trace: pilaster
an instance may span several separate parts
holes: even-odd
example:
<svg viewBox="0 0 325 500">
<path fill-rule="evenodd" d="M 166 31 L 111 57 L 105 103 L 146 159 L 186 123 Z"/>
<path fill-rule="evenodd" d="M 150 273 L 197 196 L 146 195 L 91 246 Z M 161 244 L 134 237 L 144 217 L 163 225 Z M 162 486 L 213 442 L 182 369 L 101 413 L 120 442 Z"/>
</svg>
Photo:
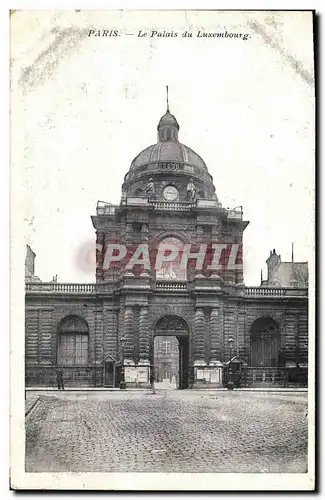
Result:
<svg viewBox="0 0 325 500">
<path fill-rule="evenodd" d="M 39 322 L 40 326 L 39 331 L 39 363 L 43 365 L 52 365 L 52 309 L 39 310 Z"/>
<path fill-rule="evenodd" d="M 124 316 L 124 335 L 125 339 L 124 352 L 124 361 L 126 362 L 130 360 L 133 360 L 133 328 L 134 324 L 133 310 L 132 306 L 127 306 L 125 307 Z"/>
<path fill-rule="evenodd" d="M 204 357 L 205 359 L 205 353 L 204 330 L 205 321 L 204 314 L 204 309 L 201 307 L 197 307 L 195 312 L 194 323 L 194 342 L 195 346 L 194 353 L 194 365 L 200 364 L 199 365 L 205 364 Z"/>
<path fill-rule="evenodd" d="M 139 363 L 142 364 L 145 362 L 149 362 L 149 336 L 148 313 L 148 306 L 141 306 L 139 316 L 139 345 L 140 359 Z"/>
<path fill-rule="evenodd" d="M 209 326 L 210 340 L 210 362 L 220 361 L 221 353 L 221 335 L 219 323 L 219 312 L 217 308 L 212 308 L 210 314 L 210 322 Z"/>
</svg>

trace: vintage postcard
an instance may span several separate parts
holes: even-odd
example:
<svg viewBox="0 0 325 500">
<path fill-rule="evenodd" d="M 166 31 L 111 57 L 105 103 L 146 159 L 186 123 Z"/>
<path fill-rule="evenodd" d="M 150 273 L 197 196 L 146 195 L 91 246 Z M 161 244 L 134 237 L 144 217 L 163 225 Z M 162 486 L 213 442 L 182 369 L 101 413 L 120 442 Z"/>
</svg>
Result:
<svg viewBox="0 0 325 500">
<path fill-rule="evenodd" d="M 11 487 L 15 489 L 180 490 L 313 490 L 315 486 L 314 406 L 315 368 L 315 152 L 314 13 L 310 11 L 126 10 L 79 10 L 11 10 Z"/>
</svg>

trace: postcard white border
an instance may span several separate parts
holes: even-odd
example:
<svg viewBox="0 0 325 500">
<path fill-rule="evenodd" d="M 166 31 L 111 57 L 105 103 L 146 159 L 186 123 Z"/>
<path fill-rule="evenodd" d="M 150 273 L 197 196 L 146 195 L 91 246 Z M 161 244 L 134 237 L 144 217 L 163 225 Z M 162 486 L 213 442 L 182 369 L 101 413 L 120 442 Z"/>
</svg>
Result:
<svg viewBox="0 0 325 500">
<path fill-rule="evenodd" d="M 20 232 L 19 205 L 15 203 L 17 194 L 11 192 L 11 236 L 12 240 L 11 253 L 11 339 L 10 343 L 11 361 L 11 391 L 10 395 L 11 411 L 11 487 L 15 489 L 45 489 L 70 490 L 74 489 L 95 490 L 203 490 L 230 490 L 234 491 L 247 490 L 312 490 L 314 486 L 314 441 L 313 437 L 314 417 L 313 411 L 309 411 L 309 472 L 305 474 L 231 474 L 195 473 L 191 474 L 125 473 L 81 473 L 25 473 L 24 468 L 24 319 L 24 273 L 23 236 Z M 202 0 L 199 5 L 192 1 L 137 2 L 129 1 L 110 2 L 106 0 L 92 5 L 85 1 L 73 2 L 48 2 L 46 8 L 63 9 L 76 8 L 98 9 L 119 8 L 184 9 L 235 9 L 242 10 L 242 1 L 207 2 Z M 312 7 L 309 2 L 296 1 L 276 2 L 264 2 L 260 0 L 249 2 L 245 9 L 291 9 L 295 10 L 304 9 L 308 10 Z M 314 361 L 315 343 L 315 291 L 314 280 L 310 283 L 309 323 L 310 341 L 309 345 L 310 359 Z M 314 387 L 315 365 L 312 361 L 309 365 L 310 388 L 308 396 L 310 410 L 314 409 Z M 45 1 L 32 3 L 19 1 L 18 8 L 45 8 Z M 19 130 L 12 130 L 11 143 L 19 139 Z M 310 269 L 314 271 L 314 263 L 310 262 Z M 1 304 L 7 304 L 4 297 Z"/>
</svg>

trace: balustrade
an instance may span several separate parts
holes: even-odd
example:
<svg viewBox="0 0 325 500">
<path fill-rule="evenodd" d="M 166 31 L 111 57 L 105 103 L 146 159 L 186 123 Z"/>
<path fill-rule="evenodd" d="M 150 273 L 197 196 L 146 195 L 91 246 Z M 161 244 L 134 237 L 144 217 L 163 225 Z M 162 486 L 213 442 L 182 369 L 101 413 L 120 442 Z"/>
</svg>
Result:
<svg viewBox="0 0 325 500">
<path fill-rule="evenodd" d="M 53 283 L 39 282 L 37 283 L 26 283 L 25 290 L 26 288 L 26 293 L 36 293 L 34 292 L 41 293 L 45 292 L 48 293 L 87 293 L 87 294 L 95 292 L 96 285 L 93 283 L 88 283 L 84 284 L 80 283 Z"/>
<path fill-rule="evenodd" d="M 292 296 L 296 297 L 297 296 L 308 296 L 308 288 L 284 288 L 280 287 L 276 288 L 266 287 L 245 287 L 245 296 L 273 296 L 277 297 Z"/>
<path fill-rule="evenodd" d="M 192 203 L 180 202 L 171 202 L 159 201 L 155 201 L 151 203 L 156 210 L 177 211 L 189 211 L 193 205 Z"/>
<path fill-rule="evenodd" d="M 115 213 L 116 206 L 112 204 L 106 202 L 102 202 L 100 200 L 97 204 L 97 211 L 96 209 L 97 215 L 114 215 Z"/>
<path fill-rule="evenodd" d="M 156 290 L 166 291 L 171 290 L 177 291 L 178 290 L 182 291 L 185 290 L 186 292 L 187 288 L 187 283 L 181 282 L 157 282 L 156 285 Z"/>
<path fill-rule="evenodd" d="M 92 283 L 59 283 L 37 282 L 35 283 L 26 283 L 25 287 L 26 293 L 83 293 L 88 294 L 112 289 L 105 283 L 98 284 Z M 264 297 L 308 297 L 308 288 L 288 288 L 254 287 L 245 287 L 245 296 Z M 187 290 L 188 286 L 186 282 L 177 282 L 168 281 L 164 282 L 156 282 L 156 290 Z"/>
</svg>

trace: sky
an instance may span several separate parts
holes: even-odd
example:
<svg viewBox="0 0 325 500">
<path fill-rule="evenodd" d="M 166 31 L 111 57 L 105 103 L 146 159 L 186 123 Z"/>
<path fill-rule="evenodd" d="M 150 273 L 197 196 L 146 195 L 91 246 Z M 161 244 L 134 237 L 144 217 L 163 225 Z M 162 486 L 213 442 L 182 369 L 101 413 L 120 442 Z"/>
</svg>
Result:
<svg viewBox="0 0 325 500">
<path fill-rule="evenodd" d="M 95 232 L 89 216 L 95 215 L 97 200 L 119 203 L 122 183 L 133 158 L 143 149 L 156 142 L 158 121 L 166 109 L 165 85 L 169 86 L 170 109 L 180 124 L 179 140 L 193 149 L 204 159 L 213 178 L 219 200 L 226 207 L 243 206 L 244 218 L 250 222 L 244 234 L 244 275 L 246 285 L 259 285 L 261 268 L 266 273 L 265 260 L 274 247 L 284 261 L 291 260 L 291 246 L 294 241 L 295 260 L 312 262 L 314 250 L 314 187 L 315 151 L 312 17 L 309 12 L 133 11 L 18 11 L 11 17 L 11 68 L 12 72 L 11 131 L 12 174 L 11 181 L 12 217 L 22 236 L 19 240 L 23 259 L 26 243 L 36 252 L 36 274 L 44 281 L 50 281 L 55 274 L 61 282 L 94 282 L 95 265 L 86 256 L 95 245 Z M 249 38 L 197 38 L 198 32 L 248 33 Z M 120 37 L 88 36 L 89 29 L 118 29 Z M 179 33 L 177 37 L 150 37 L 152 31 Z M 180 36 L 185 31 L 194 33 L 192 38 Z M 139 30 L 149 33 L 147 37 L 137 37 Z"/>
</svg>

